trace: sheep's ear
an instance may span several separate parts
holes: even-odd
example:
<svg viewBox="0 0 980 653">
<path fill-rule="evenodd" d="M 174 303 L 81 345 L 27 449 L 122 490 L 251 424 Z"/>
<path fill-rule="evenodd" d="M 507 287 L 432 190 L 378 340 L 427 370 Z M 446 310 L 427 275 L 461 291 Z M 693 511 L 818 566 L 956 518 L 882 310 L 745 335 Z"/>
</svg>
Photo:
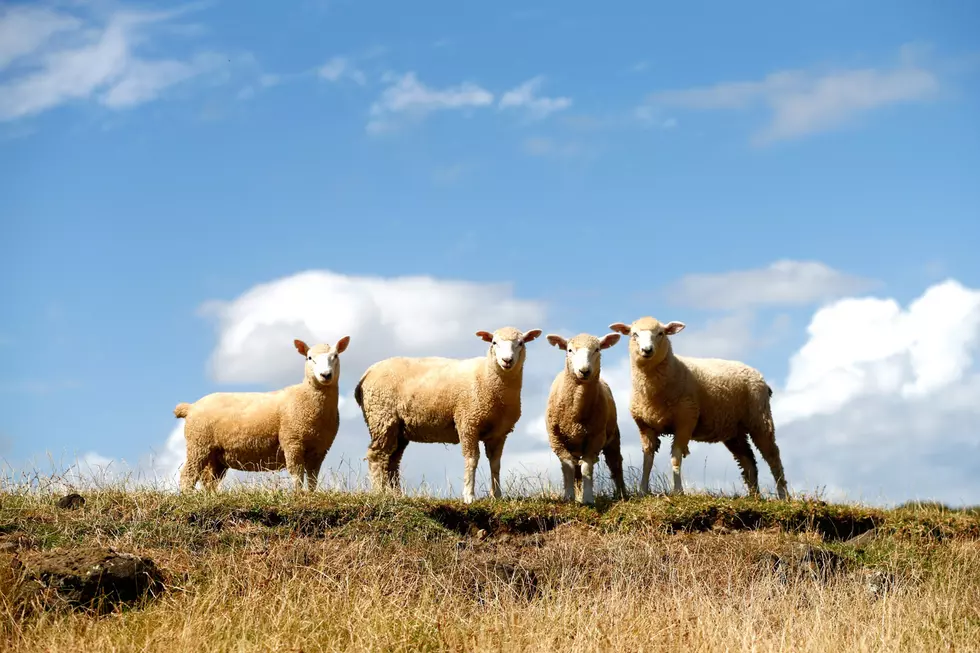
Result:
<svg viewBox="0 0 980 653">
<path fill-rule="evenodd" d="M 493 338 L 493 334 L 486 331 L 477 331 L 475 335 L 481 338 L 487 342 L 492 342 Z"/>
<path fill-rule="evenodd" d="M 532 341 L 538 337 L 542 334 L 542 329 L 531 329 L 523 334 L 522 341 L 525 343 Z"/>
<path fill-rule="evenodd" d="M 599 349 L 607 349 L 612 346 L 616 344 L 620 340 L 621 336 L 619 333 L 609 333 L 600 340 Z"/>
<path fill-rule="evenodd" d="M 547 342 L 556 347 L 563 350 L 567 350 L 567 341 L 559 335 L 553 334 L 549 334 L 546 338 Z"/>
<path fill-rule="evenodd" d="M 341 338 L 337 343 L 334 350 L 338 353 L 343 353 L 347 349 L 350 339 L 349 335 Z"/>
<path fill-rule="evenodd" d="M 673 335 L 680 332 L 684 329 L 686 325 L 683 322 L 673 321 L 665 325 L 665 333 L 668 335 Z"/>
<path fill-rule="evenodd" d="M 308 354 L 309 348 L 307 344 L 304 341 L 297 339 L 294 340 L 294 345 L 297 350 L 301 355 L 305 356 Z"/>
<path fill-rule="evenodd" d="M 617 332 L 623 335 L 630 335 L 631 331 L 630 326 L 620 322 L 611 324 L 608 328 L 612 331 Z"/>
</svg>

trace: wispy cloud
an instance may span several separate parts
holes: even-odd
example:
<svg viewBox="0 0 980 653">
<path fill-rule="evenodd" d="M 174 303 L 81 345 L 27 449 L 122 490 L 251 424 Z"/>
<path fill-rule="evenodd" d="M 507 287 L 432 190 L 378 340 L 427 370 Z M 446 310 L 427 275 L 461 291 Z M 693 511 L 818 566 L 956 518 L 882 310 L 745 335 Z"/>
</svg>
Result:
<svg viewBox="0 0 980 653">
<path fill-rule="evenodd" d="M 500 109 L 517 108 L 524 108 L 532 119 L 541 119 L 555 112 L 569 108 L 572 104 L 571 98 L 565 97 L 540 97 L 536 95 L 544 79 L 539 75 L 508 91 L 502 95 L 498 105 Z"/>
<path fill-rule="evenodd" d="M 117 11 L 105 17 L 98 15 L 77 15 L 45 8 L 16 6 L 6 8 L 0 15 L 0 121 L 8 121 L 34 115 L 71 101 L 94 100 L 111 109 L 129 108 L 156 99 L 166 90 L 191 79 L 217 70 L 226 60 L 223 55 L 211 52 L 201 52 L 182 59 L 144 57 L 138 51 L 148 43 L 150 29 L 190 10 L 188 6 L 165 12 Z"/>
<path fill-rule="evenodd" d="M 689 274 L 666 288 L 667 299 L 678 305 L 720 310 L 735 310 L 768 305 L 775 306 L 806 305 L 864 292 L 876 287 L 876 281 L 842 272 L 817 261 L 779 260 L 766 267 L 718 273 Z"/>
<path fill-rule="evenodd" d="M 523 144 L 523 148 L 526 153 L 532 156 L 546 157 L 547 156 L 563 158 L 573 157 L 582 154 L 583 148 L 578 143 L 572 142 L 559 142 L 552 139 L 541 137 L 533 137 L 525 140 Z"/>
<path fill-rule="evenodd" d="M 397 116 L 402 115 L 415 120 L 420 120 L 434 111 L 461 110 L 485 107 L 492 104 L 495 95 L 470 81 L 441 89 L 432 88 L 419 81 L 414 71 L 400 76 L 387 74 L 382 78 L 388 85 L 377 100 L 372 104 L 369 111 L 370 118 L 367 127 L 369 133 L 378 133 L 390 130 L 395 126 Z"/>
<path fill-rule="evenodd" d="M 758 81 L 741 81 L 725 82 L 709 86 L 658 92 L 650 95 L 638 110 L 638 116 L 656 115 L 657 110 L 667 107 L 698 110 L 741 110 L 759 106 L 767 107 L 772 115 L 769 123 L 753 135 L 752 141 L 759 145 L 800 137 L 841 127 L 872 110 L 892 104 L 925 101 L 936 96 L 940 88 L 939 78 L 931 71 L 907 60 L 892 69 L 870 68 L 838 71 L 822 74 L 799 70 L 775 72 Z"/>
<path fill-rule="evenodd" d="M 343 79 L 349 79 L 362 86 L 366 83 L 366 77 L 364 73 L 353 65 L 349 58 L 339 56 L 335 56 L 322 65 L 318 70 L 319 76 L 331 82 L 337 82 Z"/>
</svg>

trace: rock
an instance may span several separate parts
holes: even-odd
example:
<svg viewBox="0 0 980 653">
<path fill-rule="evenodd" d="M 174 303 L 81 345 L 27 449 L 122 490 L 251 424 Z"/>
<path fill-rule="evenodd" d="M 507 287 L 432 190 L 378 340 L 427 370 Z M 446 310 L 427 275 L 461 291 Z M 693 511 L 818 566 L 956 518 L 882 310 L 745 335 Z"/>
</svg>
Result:
<svg viewBox="0 0 980 653">
<path fill-rule="evenodd" d="M 835 552 L 814 545 L 801 543 L 791 543 L 776 553 L 770 552 L 767 557 L 772 569 L 783 582 L 802 577 L 806 577 L 823 582 L 827 581 L 832 577 L 840 574 L 847 570 L 847 561 Z"/>
<path fill-rule="evenodd" d="M 83 548 L 69 551 L 55 552 L 37 552 L 24 556 L 17 566 L 21 581 L 21 594 L 23 599 L 38 599 L 39 604 L 47 608 L 63 606 L 105 612 L 120 604 L 138 603 L 148 596 L 152 596 L 163 590 L 163 575 L 151 559 L 103 548 Z"/>
<path fill-rule="evenodd" d="M 80 507 L 84 505 L 85 501 L 84 497 L 77 493 L 71 493 L 61 498 L 57 503 L 57 506 L 62 509 L 72 510 Z"/>
</svg>

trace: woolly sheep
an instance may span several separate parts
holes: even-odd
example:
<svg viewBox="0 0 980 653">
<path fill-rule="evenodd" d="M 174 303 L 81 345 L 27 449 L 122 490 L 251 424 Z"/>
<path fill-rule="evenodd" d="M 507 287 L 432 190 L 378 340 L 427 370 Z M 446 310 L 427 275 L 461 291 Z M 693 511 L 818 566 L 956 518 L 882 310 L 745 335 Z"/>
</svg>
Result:
<svg viewBox="0 0 980 653">
<path fill-rule="evenodd" d="M 184 418 L 187 459 L 180 478 L 181 491 L 192 491 L 200 479 L 207 490 L 215 490 L 229 468 L 245 471 L 271 471 L 287 469 L 298 491 L 302 489 L 305 475 L 307 491 L 315 490 L 321 465 L 336 436 L 339 425 L 338 402 L 338 386 L 340 374 L 339 354 L 347 349 L 351 337 L 345 336 L 332 347 L 328 344 L 317 344 L 311 348 L 302 340 L 294 340 L 294 347 L 306 358 L 304 381 L 272 392 L 218 392 L 210 394 L 193 403 L 179 403 L 174 410 L 176 418 Z"/>
<path fill-rule="evenodd" d="M 582 485 L 581 503 L 594 505 L 593 480 L 593 468 L 601 451 L 621 499 L 626 496 L 620 447 L 620 438 L 615 401 L 607 382 L 600 378 L 600 365 L 601 351 L 615 345 L 622 337 L 617 333 L 610 333 L 601 338 L 582 333 L 568 340 L 550 333 L 546 338 L 550 344 L 566 352 L 564 369 L 556 376 L 551 386 L 546 413 L 546 424 L 552 449 L 561 462 L 564 486 L 564 500 L 573 501 L 578 479 Z"/>
<path fill-rule="evenodd" d="M 510 326 L 493 332 L 479 331 L 475 334 L 490 344 L 486 356 L 464 359 L 437 357 L 394 357 L 377 362 L 367 369 L 355 388 L 354 397 L 360 407 L 371 438 L 367 453 L 372 483 L 375 489 L 400 489 L 400 461 L 409 442 L 461 444 L 465 465 L 463 500 L 468 504 L 474 500 L 475 471 L 479 460 L 479 442 L 483 442 L 490 467 L 493 498 L 501 498 L 499 474 L 502 450 L 507 436 L 513 429 L 521 414 L 521 393 L 526 344 L 542 334 L 539 328 L 524 333 Z"/>
<path fill-rule="evenodd" d="M 758 448 L 774 477 L 779 498 L 787 499 L 786 482 L 775 435 L 770 404 L 772 390 L 759 371 L 741 362 L 721 359 L 675 356 L 669 337 L 685 329 L 684 323 L 674 321 L 664 324 L 649 316 L 638 319 L 630 325 L 618 322 L 609 326 L 610 330 L 629 336 L 632 385 L 630 412 L 639 430 L 644 454 L 641 487 L 642 493 L 649 493 L 649 478 L 660 436 L 673 432 L 671 459 L 673 475 L 673 494 L 682 494 L 681 461 L 689 453 L 688 444 L 690 440 L 702 442 L 723 442 L 741 468 L 743 479 L 753 496 L 759 493 L 757 464 L 749 440 Z"/>
</svg>

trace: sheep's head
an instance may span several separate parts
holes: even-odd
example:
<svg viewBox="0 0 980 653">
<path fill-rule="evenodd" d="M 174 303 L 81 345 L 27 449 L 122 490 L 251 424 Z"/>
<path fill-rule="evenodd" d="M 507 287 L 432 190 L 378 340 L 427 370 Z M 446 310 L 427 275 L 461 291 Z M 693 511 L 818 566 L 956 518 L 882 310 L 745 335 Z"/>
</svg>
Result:
<svg viewBox="0 0 980 653">
<path fill-rule="evenodd" d="M 485 331 L 476 332 L 477 336 L 490 343 L 489 355 L 492 355 L 498 367 L 505 371 L 521 369 L 525 358 L 525 344 L 541 335 L 541 329 L 533 329 L 523 333 L 519 330 L 511 327 L 503 327 L 492 333 Z"/>
<path fill-rule="evenodd" d="M 318 344 L 311 347 L 301 340 L 294 340 L 294 344 L 298 352 L 306 358 L 305 373 L 307 378 L 317 387 L 325 387 L 338 383 L 340 372 L 339 354 L 345 351 L 350 341 L 350 336 L 345 336 L 338 341 L 333 348 L 328 344 Z"/>
<path fill-rule="evenodd" d="M 665 358 L 670 350 L 670 343 L 668 337 L 677 333 L 685 328 L 685 323 L 674 321 L 664 324 L 652 317 L 642 317 L 635 321 L 630 326 L 623 323 L 614 323 L 609 326 L 610 330 L 630 337 L 630 353 L 633 360 L 657 364 Z"/>
<path fill-rule="evenodd" d="M 598 377 L 600 372 L 600 362 L 601 350 L 607 349 L 617 343 L 621 337 L 619 333 L 610 333 L 601 338 L 584 333 L 567 340 L 556 334 L 548 334 L 547 341 L 552 345 L 566 352 L 566 370 L 581 382 Z"/>
</svg>

